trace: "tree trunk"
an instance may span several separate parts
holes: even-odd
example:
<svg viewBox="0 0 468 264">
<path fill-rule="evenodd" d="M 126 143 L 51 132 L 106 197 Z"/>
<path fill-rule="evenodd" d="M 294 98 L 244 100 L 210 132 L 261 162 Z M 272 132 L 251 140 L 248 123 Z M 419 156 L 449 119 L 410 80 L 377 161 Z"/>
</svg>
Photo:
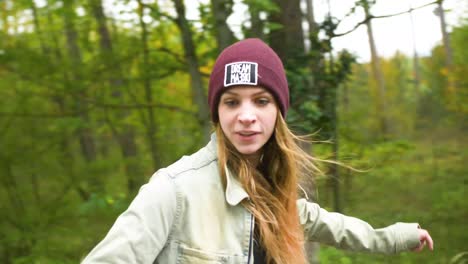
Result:
<svg viewBox="0 0 468 264">
<path fill-rule="evenodd" d="M 321 87 L 320 95 L 322 95 L 321 104 L 326 117 L 328 116 L 329 129 L 324 131 L 329 133 L 329 137 L 333 141 L 332 150 L 332 160 L 337 162 L 338 160 L 339 143 L 338 138 L 338 117 L 337 113 L 338 97 L 338 91 L 337 82 L 328 82 L 328 84 Z M 342 212 L 341 199 L 340 177 L 337 164 L 333 164 L 329 164 L 330 170 L 330 185 L 333 196 L 333 203 L 334 211 L 338 212 Z M 331 66 L 335 64 L 332 52 L 330 50 L 329 55 L 329 59 L 328 66 L 325 66 L 333 77 L 335 74 L 335 69 Z M 331 7 L 330 0 L 327 1 L 328 7 L 328 17 L 331 18 Z"/>
<path fill-rule="evenodd" d="M 331 176 L 333 193 L 334 207 L 334 211 L 338 212 L 342 212 L 341 197 L 340 176 L 337 164 L 330 164 L 330 172 Z M 336 104 L 331 107 L 332 115 L 331 120 L 333 137 L 333 147 L 332 160 L 338 161 L 339 148 L 338 129 L 338 119 L 336 109 Z M 335 103 L 338 102 L 337 98 L 334 99 Z"/>
<path fill-rule="evenodd" d="M 233 0 L 211 0 L 211 5 L 212 13 L 214 17 L 215 21 L 214 29 L 217 42 L 218 46 L 218 54 L 225 48 L 234 42 L 234 36 L 232 32 L 227 24 L 227 19 L 232 12 Z"/>
<path fill-rule="evenodd" d="M 73 183 L 73 187 L 76 192 L 83 201 L 89 200 L 91 196 L 91 193 L 83 187 L 81 183 L 84 179 L 76 177 L 75 172 L 75 160 L 71 146 L 72 144 L 70 137 L 67 135 L 63 135 L 63 137 L 60 141 L 60 150 L 63 155 L 63 159 L 60 161 L 65 171 L 69 181 Z M 59 65 L 64 65 L 65 63 L 63 54 L 61 52 L 57 35 L 54 31 L 49 34 L 52 41 L 50 47 L 50 61 L 54 69 Z M 59 113 L 66 113 L 65 101 L 64 97 L 56 94 L 51 97 L 52 102 L 57 105 Z M 69 74 L 66 69 L 62 69 L 63 76 L 60 83 L 63 85 L 63 90 L 67 90 L 71 82 L 70 79 Z M 51 9 L 47 10 L 47 27 L 52 27 L 55 23 Z M 46 6 L 47 9 L 50 6 Z M 43 55 L 47 57 L 44 53 Z"/>
<path fill-rule="evenodd" d="M 300 0 L 283 1 L 281 0 L 274 0 L 273 2 L 280 8 L 280 12 L 276 12 L 271 15 L 270 20 L 283 26 L 282 28 L 271 31 L 269 37 L 271 47 L 277 52 L 283 63 L 287 64 L 290 59 L 294 60 L 295 58 L 304 54 L 305 50 L 304 39 L 302 25 L 302 13 L 300 7 Z"/>
<path fill-rule="evenodd" d="M 309 45 L 306 51 L 310 57 L 309 62 L 310 75 L 311 80 L 308 86 L 308 92 L 314 95 L 323 97 L 324 88 L 323 81 L 321 86 L 317 80 L 316 76 L 321 75 L 318 73 L 322 72 L 326 65 L 325 60 L 324 54 L 321 50 L 323 45 L 320 43 L 319 34 L 320 29 L 318 25 L 315 20 L 314 11 L 313 0 L 305 0 L 307 4 L 307 12 L 306 16 L 309 27 L 308 34 Z"/>
<path fill-rule="evenodd" d="M 447 26 L 445 18 L 445 14 L 443 8 L 443 4 L 444 0 L 438 0 L 437 4 L 436 13 L 440 18 L 441 29 L 446 61 L 445 64 L 446 64 L 447 72 L 453 72 L 453 50 L 451 45 L 450 36 L 447 31 Z M 447 78 L 447 88 L 450 94 L 451 100 L 455 100 L 457 90 L 459 85 L 457 81 L 456 81 L 451 78 Z"/>
<path fill-rule="evenodd" d="M 413 13 L 411 11 L 409 15 L 410 15 L 411 28 L 413 43 L 413 82 L 414 86 L 417 96 L 419 96 L 419 92 L 420 78 L 419 59 L 416 47 L 416 38 L 415 34 L 414 27 Z"/>
<path fill-rule="evenodd" d="M 443 8 L 443 1 L 445 0 L 440 0 L 437 2 L 436 15 L 438 15 L 440 19 L 441 28 L 443 43 L 444 48 L 446 57 L 446 64 L 447 68 L 451 68 L 453 64 L 453 53 L 450 42 L 450 37 L 447 31 L 447 27 L 445 19 L 445 14 Z"/>
<path fill-rule="evenodd" d="M 250 17 L 251 28 L 247 31 L 246 36 L 249 37 L 259 38 L 264 40 L 265 39 L 264 28 L 264 22 L 261 20 L 260 15 L 259 9 L 255 3 L 255 1 L 245 1 L 245 4 L 247 4 Z"/>
<path fill-rule="evenodd" d="M 7 7 L 6 9 L 7 4 L 6 1 L 0 1 L 0 10 L 2 25 L 3 31 L 3 35 L 6 37 L 8 35 L 9 29 L 10 24 L 9 26 Z M 6 44 L 5 42 L 4 44 Z"/>
<path fill-rule="evenodd" d="M 52 31 L 50 34 L 51 44 L 51 51 L 53 55 L 56 60 L 55 64 L 60 64 L 64 64 L 63 55 L 60 49 L 59 39 L 58 38 L 56 32 Z M 47 8 L 47 26 L 48 28 L 52 28 L 55 23 L 54 18 L 52 11 L 48 5 Z M 63 71 L 63 80 L 64 85 L 65 85 L 69 83 L 68 73 L 67 71 Z"/>
<path fill-rule="evenodd" d="M 305 0 L 307 8 L 305 16 L 306 15 L 308 26 L 309 26 L 307 39 L 310 41 L 308 47 L 304 46 L 304 51 L 309 52 L 313 48 L 318 46 L 318 27 L 315 20 L 314 11 L 313 0 Z M 310 264 L 319 264 L 320 262 L 319 254 L 320 250 L 320 245 L 318 242 L 308 241 L 305 244 L 305 248 L 308 260 Z M 317 71 L 322 65 L 323 61 L 323 57 L 320 53 L 316 53 L 315 60 L 311 63 L 309 67 L 310 71 L 310 77 L 314 76 L 314 72 L 319 72 Z M 308 88 L 308 93 L 312 94 L 316 92 L 316 88 L 314 84 L 315 80 L 312 80 Z M 314 188 L 310 188 L 309 195 L 313 197 L 316 197 Z M 302 27 L 299 29 L 302 30 Z"/>
<path fill-rule="evenodd" d="M 385 139 L 388 135 L 389 131 L 389 126 L 387 118 L 386 93 L 385 83 L 377 51 L 375 43 L 371 21 L 371 17 L 369 9 L 369 5 L 366 3 L 364 7 L 366 18 L 366 23 L 369 43 L 371 54 L 371 58 L 372 70 L 378 89 L 378 101 L 377 107 L 378 113 L 380 117 L 380 131 Z"/>
<path fill-rule="evenodd" d="M 123 72 L 115 58 L 117 57 L 114 51 L 111 38 L 106 21 L 107 20 L 104 14 L 101 0 L 90 0 L 90 4 L 96 21 L 98 25 L 98 30 L 100 38 L 100 43 L 101 53 L 103 56 L 103 60 L 109 69 L 110 75 L 109 83 L 111 91 L 111 96 L 119 101 L 122 101 L 122 86 L 126 85 L 122 77 L 123 76 Z M 125 169 L 127 177 L 127 187 L 130 194 L 135 193 L 143 182 L 142 177 L 142 172 L 137 163 L 137 159 L 138 151 L 136 142 L 134 129 L 129 125 L 123 124 L 121 130 L 115 130 L 114 136 L 119 144 L 122 154 L 125 160 Z M 116 120 L 125 120 L 129 113 L 125 110 L 116 110 Z"/>
<path fill-rule="evenodd" d="M 96 161 L 97 156 L 93 132 L 89 126 L 90 122 L 88 107 L 86 102 L 87 94 L 86 89 L 82 83 L 82 74 L 81 69 L 83 69 L 81 52 L 77 42 L 78 35 L 74 23 L 75 13 L 72 5 L 72 1 L 63 1 L 64 11 L 63 17 L 65 26 L 65 34 L 69 59 L 70 60 L 71 78 L 70 82 L 68 83 L 74 95 L 78 97 L 75 98 L 75 109 L 79 114 L 82 122 L 81 127 L 77 132 L 82 153 L 86 162 L 90 164 Z M 88 181 L 92 192 L 102 192 L 104 189 L 104 185 L 100 177 L 90 177 Z"/>
<path fill-rule="evenodd" d="M 198 121 L 202 129 L 205 141 L 208 141 L 211 129 L 209 118 L 209 113 L 206 95 L 201 75 L 199 71 L 199 65 L 194 46 L 191 32 L 189 24 L 185 17 L 185 7 L 182 0 L 173 0 L 177 14 L 177 25 L 182 35 L 182 40 L 184 48 L 185 59 L 187 63 L 191 79 L 192 95 L 193 101 L 197 107 L 197 115 Z"/>
<path fill-rule="evenodd" d="M 149 35 L 146 24 L 143 20 L 144 10 L 144 6 L 140 0 L 138 0 L 139 8 L 139 21 L 141 29 L 141 40 L 143 55 L 143 61 L 140 72 L 143 74 L 144 86 L 146 102 L 149 106 L 147 108 L 148 115 L 148 119 L 146 123 L 147 129 L 147 138 L 151 153 L 153 165 L 154 169 L 161 167 L 161 159 L 158 150 L 156 138 L 157 128 L 155 117 L 154 110 L 151 106 L 153 103 L 153 97 L 151 79 L 148 75 L 148 69 L 150 69 L 149 57 L 148 36 Z"/>
<path fill-rule="evenodd" d="M 314 7 L 313 0 L 306 0 L 307 12 L 306 16 L 309 27 L 309 35 L 312 35 L 317 32 L 318 28 L 315 18 L 314 11 Z"/>
<path fill-rule="evenodd" d="M 91 193 L 82 186 L 80 179 L 75 172 L 75 161 L 72 148 L 71 146 L 72 144 L 66 134 L 62 136 L 64 137 L 60 141 L 60 151 L 63 153 L 63 157 L 60 162 L 62 166 L 65 170 L 71 184 L 76 192 L 83 201 L 88 201 L 91 197 Z M 65 107 L 62 99 L 59 100 L 61 101 L 57 101 L 60 111 L 63 112 L 65 111 Z"/>
<path fill-rule="evenodd" d="M 23 219 L 28 217 L 27 210 L 28 203 L 24 201 L 24 199 L 19 188 L 22 185 L 17 182 L 18 178 L 14 176 L 12 162 L 10 157 L 1 155 L 0 158 L 0 172 L 2 176 L 0 179 L 0 188 L 5 191 L 3 195 L 6 199 L 2 201 L 9 207 L 2 205 L 2 211 L 8 210 L 8 215 L 6 215 L 1 219 L 9 224 L 10 228 L 14 228 L 19 234 L 20 242 L 14 241 L 10 241 L 7 247 L 11 255 L 7 258 L 16 258 L 14 257 L 29 255 L 32 249 L 31 234 L 26 234 L 28 229 L 31 228 L 28 224 L 28 222 Z"/>
<path fill-rule="evenodd" d="M 41 49 L 44 55 L 46 55 L 48 54 L 48 50 L 45 44 L 41 28 L 39 22 L 39 20 L 37 12 L 37 8 L 34 1 L 32 0 L 29 1 L 29 2 L 33 15 L 34 28 L 34 32 L 37 34 Z"/>
<path fill-rule="evenodd" d="M 352 188 L 352 179 L 351 170 L 347 168 L 343 168 L 345 173 L 344 172 L 343 182 L 344 180 L 343 196 L 347 199 L 343 201 L 349 201 L 349 198 L 352 192 L 351 190 Z M 348 85 L 345 83 L 343 86 L 343 91 L 342 112 L 344 113 L 349 113 L 349 92 Z M 348 122 L 344 122 L 342 121 L 344 127 L 346 127 Z M 343 203 L 343 207 L 347 207 L 347 203 Z M 338 118 L 341 115 L 337 114 Z"/>
<path fill-rule="evenodd" d="M 308 38 L 310 42 L 308 47 L 306 47 L 306 52 L 310 51 L 313 45 L 317 45 L 318 37 L 318 33 L 319 29 L 315 19 L 314 11 L 314 7 L 313 0 L 304 0 L 306 1 L 307 11 L 306 15 L 308 27 L 309 27 L 308 32 Z"/>
<path fill-rule="evenodd" d="M 66 135 L 64 135 L 61 141 L 61 151 L 63 154 L 62 166 L 66 169 L 69 180 L 72 184 L 72 185 L 79 195 L 84 201 L 89 200 L 90 196 L 90 193 L 82 187 L 80 182 L 75 175 L 74 160 L 70 145 L 71 145 L 70 141 Z M 55 48 L 57 49 L 54 64 L 54 58 L 50 57 L 49 54 L 51 50 L 45 42 L 39 22 L 36 5 L 34 1 L 30 1 L 30 5 L 33 12 L 33 19 L 35 27 L 35 32 L 37 33 L 43 57 L 50 59 L 52 65 L 63 63 L 62 59 L 63 59 L 58 47 L 58 42 L 56 35 L 52 33 L 52 38 L 57 45 Z M 40 189 L 39 187 L 40 183 L 36 174 L 33 174 L 33 187 L 36 200 L 40 203 Z M 59 98 L 56 96 L 51 98 L 52 101 L 58 105 L 61 113 L 65 113 L 65 106 L 63 98 Z M 48 17 L 50 25 L 54 24 L 52 21 L 51 13 L 48 11 Z M 67 74 L 64 74 L 64 84 L 70 83 L 68 80 Z"/>
</svg>

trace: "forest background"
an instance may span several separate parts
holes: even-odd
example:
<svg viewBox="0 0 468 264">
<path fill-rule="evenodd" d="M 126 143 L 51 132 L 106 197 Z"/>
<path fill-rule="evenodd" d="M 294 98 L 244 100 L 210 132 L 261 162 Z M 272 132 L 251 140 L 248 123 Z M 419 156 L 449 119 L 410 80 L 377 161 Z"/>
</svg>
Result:
<svg viewBox="0 0 468 264">
<path fill-rule="evenodd" d="M 312 246 L 311 263 L 466 263 L 468 258 L 468 198 L 465 191 L 468 184 L 467 145 L 468 35 L 467 11 L 455 26 L 449 28 L 444 21 L 443 1 L 439 0 L 395 14 L 373 15 L 372 8 L 377 2 L 370 0 L 356 0 L 348 15 L 359 13 L 363 17 L 347 32 L 339 32 L 337 28 L 345 17 L 333 17 L 331 10 L 320 23 L 315 20 L 313 0 L 249 0 L 235 1 L 245 5 L 247 12 L 238 22 L 242 27 L 235 33 L 226 22 L 232 13 L 234 2 L 230 0 L 213 0 L 198 4 L 199 20 L 187 19 L 183 0 L 112 0 L 110 6 L 125 6 L 118 15 L 107 12 L 101 0 L 1 0 L 0 8 L 0 263 L 75 263 L 82 259 L 105 235 L 118 215 L 124 211 L 139 189 L 155 171 L 196 150 L 206 143 L 211 127 L 206 100 L 207 81 L 218 52 L 239 38 L 258 37 L 270 44 L 285 62 L 291 92 L 291 109 L 288 114 L 288 123 L 300 134 L 315 133 L 315 139 L 334 143 L 315 143 L 305 146 L 314 155 L 342 162 L 365 171 L 355 172 L 342 167 L 324 166 L 327 176 L 317 177 L 309 192 L 322 207 L 364 219 L 378 228 L 398 221 L 418 222 L 430 231 L 435 241 L 435 251 L 386 256 L 341 251 L 324 245 Z M 419 8 L 434 8 L 444 40 L 425 56 L 398 53 L 388 58 L 379 57 L 371 21 L 391 16 L 406 15 Z M 361 27 L 367 28 L 368 40 L 363 39 L 361 45 L 368 45 L 372 54 L 370 62 L 357 63 L 355 55 L 345 50 L 333 50 L 332 41 Z"/>
</svg>

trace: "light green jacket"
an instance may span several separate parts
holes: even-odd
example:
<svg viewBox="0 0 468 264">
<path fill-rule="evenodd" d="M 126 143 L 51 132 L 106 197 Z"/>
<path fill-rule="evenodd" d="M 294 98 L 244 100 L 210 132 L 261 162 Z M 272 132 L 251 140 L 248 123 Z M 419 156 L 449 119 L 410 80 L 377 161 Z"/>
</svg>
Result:
<svg viewBox="0 0 468 264">
<path fill-rule="evenodd" d="M 248 195 L 233 175 L 227 172 L 227 187 L 224 191 L 219 174 L 216 151 L 216 141 L 213 136 L 209 144 L 191 156 L 186 156 L 170 166 L 155 173 L 147 184 L 142 187 L 139 193 L 126 211 L 120 215 L 107 235 L 89 254 L 81 263 L 156 263 L 160 264 L 193 263 L 201 264 L 226 263 L 235 264 L 252 263 L 252 232 L 254 224 L 252 214 L 239 203 L 244 199 L 248 199 Z M 297 204 L 300 221 L 304 229 L 306 239 L 323 243 L 350 250 L 386 253 L 391 254 L 411 249 L 419 244 L 417 224 L 398 223 L 382 229 L 375 229 L 362 220 L 336 213 L 331 213 L 304 199 L 299 199 Z"/>
</svg>

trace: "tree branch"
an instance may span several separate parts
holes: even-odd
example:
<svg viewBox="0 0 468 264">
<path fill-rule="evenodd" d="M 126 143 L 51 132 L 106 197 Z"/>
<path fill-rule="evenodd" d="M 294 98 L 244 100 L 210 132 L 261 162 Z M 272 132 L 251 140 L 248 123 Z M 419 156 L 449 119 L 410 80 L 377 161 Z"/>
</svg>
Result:
<svg viewBox="0 0 468 264">
<path fill-rule="evenodd" d="M 8 112 L 0 112 L 0 117 L 10 117 L 29 118 L 55 118 L 74 117 L 79 115 L 79 113 L 78 112 L 72 113 L 73 112 L 67 113 L 58 114 L 52 113 L 28 113 Z"/>
<path fill-rule="evenodd" d="M 181 57 L 183 56 L 181 55 L 176 53 L 167 48 L 163 47 L 161 47 L 156 50 L 157 51 L 162 52 L 170 55 L 178 62 L 183 65 L 187 64 L 186 63 L 185 59 Z"/>
<path fill-rule="evenodd" d="M 413 12 L 414 11 L 431 5 L 436 4 L 440 1 L 438 0 L 431 2 L 417 7 L 408 9 L 408 10 L 392 14 L 376 16 L 372 15 L 366 18 L 358 23 L 351 29 L 345 32 L 341 33 L 333 34 L 330 38 L 343 36 L 353 32 L 354 31 L 362 25 L 367 23 L 369 20 L 374 19 L 386 18 L 400 15 Z M 341 20 L 338 24 L 342 22 L 344 20 Z"/>
<path fill-rule="evenodd" d="M 95 101 L 87 99 L 87 101 L 97 107 L 103 108 L 114 109 L 131 109 L 150 108 L 148 107 L 154 108 L 167 109 L 165 110 L 175 111 L 191 115 L 196 117 L 196 113 L 194 111 L 182 108 L 178 106 L 165 104 L 143 104 L 139 103 L 135 104 L 118 104 L 102 103 Z M 0 117 L 8 117 L 31 118 L 56 118 L 75 117 L 80 115 L 80 112 L 58 113 L 30 113 L 8 112 L 0 112 Z"/>
<path fill-rule="evenodd" d="M 392 14 L 386 15 L 376 16 L 372 16 L 372 18 L 384 18 L 396 16 L 408 13 L 412 13 L 410 12 L 429 6 L 435 4 L 436 4 L 440 1 L 434 1 L 429 3 L 428 3 L 417 7 L 408 9 L 408 10 Z"/>
<path fill-rule="evenodd" d="M 160 16 L 155 18 L 159 19 L 157 18 L 161 17 L 166 18 L 171 21 L 175 23 L 177 19 L 176 18 L 171 16 L 164 12 L 162 12 L 158 9 L 151 5 L 143 3 L 141 3 L 142 6 L 148 8 L 158 16 Z"/>
<path fill-rule="evenodd" d="M 156 103 L 158 104 L 143 104 L 139 103 L 135 104 L 118 104 L 102 103 L 94 101 L 95 102 L 89 101 L 98 107 L 106 108 L 111 109 L 131 109 L 150 108 L 148 107 L 154 108 L 158 108 L 185 113 L 191 115 L 196 116 L 196 113 L 193 111 L 179 107 L 179 106 Z"/>
</svg>

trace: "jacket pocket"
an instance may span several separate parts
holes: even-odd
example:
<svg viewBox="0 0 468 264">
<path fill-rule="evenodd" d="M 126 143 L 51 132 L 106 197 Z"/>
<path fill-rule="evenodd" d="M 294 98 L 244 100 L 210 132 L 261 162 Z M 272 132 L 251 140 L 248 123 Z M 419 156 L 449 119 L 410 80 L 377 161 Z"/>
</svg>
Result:
<svg viewBox="0 0 468 264">
<path fill-rule="evenodd" d="M 181 244 L 180 243 L 177 261 L 178 264 L 218 264 L 231 263 L 228 255 L 209 253 L 198 249 L 194 249 Z"/>
</svg>

